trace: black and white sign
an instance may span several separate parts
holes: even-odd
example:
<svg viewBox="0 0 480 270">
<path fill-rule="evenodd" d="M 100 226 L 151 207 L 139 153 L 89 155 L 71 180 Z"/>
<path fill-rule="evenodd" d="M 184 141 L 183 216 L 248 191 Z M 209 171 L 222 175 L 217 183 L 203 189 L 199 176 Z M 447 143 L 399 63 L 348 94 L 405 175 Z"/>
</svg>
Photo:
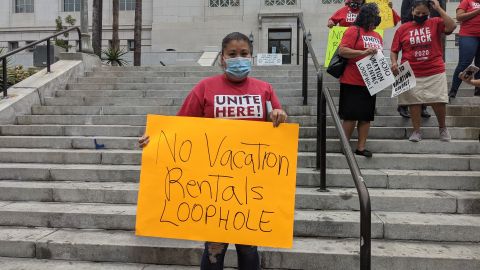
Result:
<svg viewBox="0 0 480 270">
<path fill-rule="evenodd" d="M 372 96 L 383 90 L 394 83 L 395 79 L 386 58 L 380 50 L 378 50 L 377 54 L 368 56 L 360 60 L 356 63 L 359 70 L 361 74 L 367 88 Z"/>
<path fill-rule="evenodd" d="M 257 65 L 260 66 L 265 66 L 282 65 L 282 54 L 257 54 Z"/>
<path fill-rule="evenodd" d="M 416 79 L 412 69 L 408 61 L 407 61 L 398 67 L 399 71 L 399 74 L 395 77 L 395 81 L 392 87 L 392 93 L 391 98 L 395 97 L 415 87 L 416 85 Z"/>
</svg>

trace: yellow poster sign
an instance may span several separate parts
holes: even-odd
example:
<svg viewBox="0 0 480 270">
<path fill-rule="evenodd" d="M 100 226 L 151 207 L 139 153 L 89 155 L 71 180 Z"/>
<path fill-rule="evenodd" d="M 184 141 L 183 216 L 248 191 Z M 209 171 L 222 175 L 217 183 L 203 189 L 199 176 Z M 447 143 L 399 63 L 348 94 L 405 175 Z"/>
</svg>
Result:
<svg viewBox="0 0 480 270">
<path fill-rule="evenodd" d="M 150 143 L 143 150 L 136 223 L 136 235 L 147 236 L 243 244 L 287 248 L 292 247 L 293 235 L 294 209 L 299 126 L 295 124 L 282 124 L 277 128 L 273 128 L 272 123 L 264 122 L 184 117 L 148 115 L 146 133 L 150 138 Z"/>
<path fill-rule="evenodd" d="M 332 58 L 340 43 L 345 32 L 348 28 L 349 27 L 345 27 L 335 26 L 330 29 L 328 37 L 328 42 L 326 52 L 324 67 L 328 67 Z M 384 31 L 380 29 L 376 29 L 375 32 L 379 33 L 383 38 Z"/>
<path fill-rule="evenodd" d="M 380 11 L 380 15 L 382 19 L 380 25 L 376 28 L 379 29 L 386 29 L 394 27 L 394 21 L 392 8 L 389 5 L 390 0 L 366 0 L 367 3 L 376 3 L 378 6 Z"/>
</svg>

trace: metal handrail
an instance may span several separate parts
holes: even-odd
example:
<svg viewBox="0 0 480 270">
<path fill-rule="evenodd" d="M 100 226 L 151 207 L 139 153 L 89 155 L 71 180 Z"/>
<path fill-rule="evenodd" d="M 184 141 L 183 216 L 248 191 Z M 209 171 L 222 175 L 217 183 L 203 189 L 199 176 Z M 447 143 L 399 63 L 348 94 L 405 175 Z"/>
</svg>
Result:
<svg viewBox="0 0 480 270">
<path fill-rule="evenodd" d="M 23 47 L 16 49 L 5 54 L 0 56 L 0 60 L 2 60 L 3 77 L 3 97 L 7 97 L 8 80 L 7 73 L 7 58 L 20 52 L 46 41 L 47 43 L 47 72 L 51 72 L 50 65 L 51 65 L 50 56 L 50 39 L 54 38 L 58 36 L 69 32 L 75 30 L 77 31 L 79 40 L 79 51 L 82 52 L 82 44 L 81 31 L 79 26 L 75 26 L 77 27 L 72 27 L 62 31 L 56 33 L 40 40 L 30 43 Z"/>
<path fill-rule="evenodd" d="M 303 20 L 303 14 L 298 14 L 298 21 L 303 32 L 304 48 L 303 61 L 302 92 L 305 106 L 308 102 L 308 53 L 310 53 L 317 75 L 317 161 L 316 166 L 320 173 L 320 187 L 319 191 L 326 191 L 326 105 L 328 105 L 330 113 L 339 136 L 342 148 L 347 160 L 348 165 L 358 194 L 360 206 L 360 270 L 371 270 L 371 209 L 370 196 L 360 169 L 357 162 L 344 131 L 336 107 L 330 94 L 330 88 L 323 88 L 323 74 L 322 69 L 316 57 L 311 41 L 308 37 L 311 33 L 307 33 Z"/>
</svg>

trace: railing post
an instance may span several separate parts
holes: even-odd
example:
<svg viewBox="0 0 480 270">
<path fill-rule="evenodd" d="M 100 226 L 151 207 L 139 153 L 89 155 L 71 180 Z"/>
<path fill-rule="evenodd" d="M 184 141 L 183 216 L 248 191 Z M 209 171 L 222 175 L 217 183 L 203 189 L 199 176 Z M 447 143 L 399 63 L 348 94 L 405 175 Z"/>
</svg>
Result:
<svg viewBox="0 0 480 270">
<path fill-rule="evenodd" d="M 370 200 L 364 201 L 365 200 L 360 200 L 361 205 L 363 205 L 364 211 L 360 211 L 360 236 L 361 234 L 360 241 L 360 270 L 371 270 L 371 209 Z M 368 198 L 368 191 L 366 186 L 363 181 L 363 176 L 362 179 L 363 187 L 361 188 L 362 194 L 361 198 Z"/>
<path fill-rule="evenodd" d="M 319 170 L 320 176 L 320 187 L 319 191 L 327 191 L 326 186 L 326 129 L 326 99 L 323 90 L 323 75 L 321 71 L 317 75 L 317 128 L 316 165 L 316 169 Z"/>
<path fill-rule="evenodd" d="M 51 72 L 50 65 L 51 64 L 50 57 L 50 39 L 47 39 L 47 72 L 49 73 Z"/>
<path fill-rule="evenodd" d="M 308 103 L 308 46 L 306 40 L 307 38 L 306 33 L 303 33 L 303 59 L 302 78 L 302 87 L 303 105 L 307 105 Z"/>
<path fill-rule="evenodd" d="M 8 77 L 7 68 L 7 57 L 6 57 L 2 59 L 2 64 L 3 88 L 3 97 L 6 98 L 7 96 Z"/>
<path fill-rule="evenodd" d="M 77 27 L 77 31 L 79 39 L 79 52 L 82 52 L 82 36 L 81 32 Z"/>
</svg>

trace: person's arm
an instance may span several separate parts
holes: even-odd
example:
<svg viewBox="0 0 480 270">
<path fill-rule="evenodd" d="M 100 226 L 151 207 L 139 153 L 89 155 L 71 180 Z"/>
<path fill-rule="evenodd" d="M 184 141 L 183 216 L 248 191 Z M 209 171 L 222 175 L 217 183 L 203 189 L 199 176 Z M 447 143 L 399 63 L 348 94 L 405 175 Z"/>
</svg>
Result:
<svg viewBox="0 0 480 270">
<path fill-rule="evenodd" d="M 460 77 L 460 79 L 463 79 L 461 80 L 476 87 L 480 87 L 480 79 L 472 79 L 471 76 L 469 80 L 468 80 L 463 77 Z"/>
<path fill-rule="evenodd" d="M 393 73 L 395 76 L 399 73 L 398 64 L 398 53 L 396 52 L 391 51 L 390 57 L 391 61 L 391 69 Z"/>
<path fill-rule="evenodd" d="M 338 52 L 340 56 L 348 59 L 355 58 L 362 56 L 365 56 L 375 54 L 377 53 L 377 49 L 371 48 L 369 48 L 365 50 L 358 50 L 354 49 L 344 46 L 340 46 Z"/>
<path fill-rule="evenodd" d="M 479 15 L 480 15 L 480 8 L 470 12 L 465 12 L 467 11 L 461 8 L 458 8 L 456 11 L 456 17 L 457 21 L 461 22 L 469 20 Z"/>
<path fill-rule="evenodd" d="M 454 31 L 456 27 L 456 23 L 455 22 L 443 9 L 440 5 L 438 1 L 439 0 L 431 0 L 432 4 L 432 8 L 439 13 L 440 17 L 443 19 L 445 27 L 444 31 L 446 34 L 450 34 Z"/>
</svg>

